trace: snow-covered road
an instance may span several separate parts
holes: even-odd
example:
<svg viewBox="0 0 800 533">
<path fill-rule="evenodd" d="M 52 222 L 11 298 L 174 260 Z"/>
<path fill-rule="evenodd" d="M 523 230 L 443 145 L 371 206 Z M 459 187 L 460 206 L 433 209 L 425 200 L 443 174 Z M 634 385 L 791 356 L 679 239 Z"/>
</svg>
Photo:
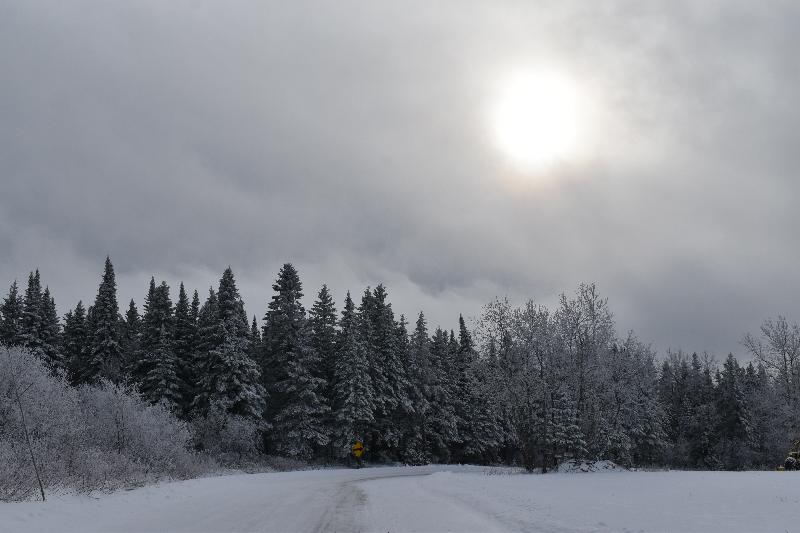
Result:
<svg viewBox="0 0 800 533">
<path fill-rule="evenodd" d="M 388 467 L 357 470 L 339 469 L 216 477 L 170 483 L 95 497 L 60 496 L 45 502 L 0 504 L 0 532 L 54 531 L 107 532 L 261 531 L 284 532 L 360 531 L 371 532 L 435 531 L 470 532 L 513 531 L 550 532 L 616 532 L 621 531 L 674 532 L 711 532 L 800 531 L 800 474 L 771 472 L 620 472 L 585 474 L 505 475 L 508 471 L 469 467 Z"/>
</svg>

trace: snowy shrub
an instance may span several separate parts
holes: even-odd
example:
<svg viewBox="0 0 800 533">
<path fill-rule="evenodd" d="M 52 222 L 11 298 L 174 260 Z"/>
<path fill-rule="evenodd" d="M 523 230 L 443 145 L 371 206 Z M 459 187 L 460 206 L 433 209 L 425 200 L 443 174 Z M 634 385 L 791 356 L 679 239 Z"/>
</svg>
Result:
<svg viewBox="0 0 800 533">
<path fill-rule="evenodd" d="M 260 452 L 260 425 L 251 419 L 230 414 L 218 403 L 213 403 L 206 415 L 198 417 L 191 423 L 192 439 L 196 448 L 214 457 L 221 463 L 229 466 L 238 465 L 251 460 Z"/>
<path fill-rule="evenodd" d="M 165 477 L 182 478 L 190 477 L 196 473 L 194 454 L 190 450 L 190 433 L 185 423 L 179 420 L 162 404 L 152 405 L 138 395 L 133 390 L 105 381 L 101 387 L 82 386 L 78 391 L 80 407 L 86 418 L 86 437 L 91 447 L 113 455 L 106 478 L 128 480 L 132 483 L 140 482 L 148 479 Z M 104 479 L 99 477 L 98 482 L 103 485 Z"/>
<path fill-rule="evenodd" d="M 558 465 L 557 471 L 560 473 L 582 473 L 605 472 L 622 472 L 628 470 L 609 460 L 592 461 L 584 460 L 576 460 L 572 459 L 563 462 Z"/>
<path fill-rule="evenodd" d="M 197 474 L 204 464 L 191 449 L 191 435 L 187 427 L 163 406 L 149 404 L 132 390 L 105 382 L 98 387 L 86 386 L 77 389 L 69 386 L 62 374 L 52 374 L 39 358 L 24 350 L 0 348 L 0 463 L 3 467 L 0 477 L 0 499 L 9 500 L 23 499 L 38 491 L 37 473 L 44 487 L 62 487 L 80 490 L 110 489 L 136 485 L 163 478 L 185 478 Z"/>
<path fill-rule="evenodd" d="M 33 493 L 35 486 L 31 482 L 34 475 L 25 450 L 8 440 L 2 439 L 0 443 L 0 463 L 2 467 L 0 471 L 0 501 L 10 501 L 28 498 Z"/>
</svg>

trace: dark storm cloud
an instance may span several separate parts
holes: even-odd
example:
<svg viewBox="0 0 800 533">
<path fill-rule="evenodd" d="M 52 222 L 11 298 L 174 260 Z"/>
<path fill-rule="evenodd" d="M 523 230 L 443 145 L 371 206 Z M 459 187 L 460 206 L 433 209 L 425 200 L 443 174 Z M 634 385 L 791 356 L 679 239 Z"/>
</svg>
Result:
<svg viewBox="0 0 800 533">
<path fill-rule="evenodd" d="M 119 272 L 122 297 L 141 296 L 151 273 L 204 290 L 229 263 L 238 273 L 250 312 L 262 315 L 278 265 L 288 259 L 298 264 L 309 296 L 325 281 L 338 293 L 385 281 L 399 310 L 409 314 L 424 308 L 435 323 L 451 326 L 458 311 L 473 316 L 494 295 L 549 300 L 582 281 L 596 281 L 611 301 L 621 329 L 632 328 L 659 347 L 735 352 L 742 332 L 756 329 L 762 317 L 782 313 L 800 318 L 797 244 L 798 72 L 796 65 L 798 10 L 792 3 L 496 2 L 437 4 L 236 2 L 0 2 L 0 180 L 0 279 L 20 278 L 38 264 L 62 309 L 93 296 L 103 257 L 110 253 Z M 541 187 L 514 178 L 488 137 L 485 111 L 502 70 L 543 61 L 557 64 L 572 72 L 599 105 L 591 158 Z"/>
</svg>

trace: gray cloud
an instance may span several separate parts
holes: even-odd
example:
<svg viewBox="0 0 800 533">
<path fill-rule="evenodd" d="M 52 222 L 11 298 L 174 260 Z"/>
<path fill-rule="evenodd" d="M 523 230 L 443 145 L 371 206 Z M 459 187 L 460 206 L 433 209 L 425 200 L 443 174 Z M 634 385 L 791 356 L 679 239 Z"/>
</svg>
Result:
<svg viewBox="0 0 800 533">
<path fill-rule="evenodd" d="M 62 309 L 93 297 L 105 253 L 115 259 L 123 298 L 141 297 L 151 273 L 204 290 L 229 263 L 238 273 L 250 312 L 262 315 L 278 266 L 289 259 L 299 265 L 309 296 L 325 281 L 338 293 L 385 281 L 399 311 L 412 314 L 423 308 L 435 323 L 452 327 L 458 312 L 476 316 L 482 303 L 496 295 L 549 301 L 582 281 L 595 281 L 610 299 L 622 330 L 632 328 L 659 347 L 736 351 L 742 332 L 756 329 L 762 317 L 782 313 L 797 317 L 798 211 L 798 70 L 795 66 L 800 12 L 792 2 L 707 2 L 468 2 L 407 4 L 328 2 L 64 2 L 28 0 L 0 2 L 0 248 L 0 281 L 21 278 L 38 265 Z M 540 185 L 515 178 L 488 139 L 486 113 L 497 78 L 506 69 L 541 62 L 556 63 L 571 72 L 597 104 L 591 156 Z"/>
</svg>

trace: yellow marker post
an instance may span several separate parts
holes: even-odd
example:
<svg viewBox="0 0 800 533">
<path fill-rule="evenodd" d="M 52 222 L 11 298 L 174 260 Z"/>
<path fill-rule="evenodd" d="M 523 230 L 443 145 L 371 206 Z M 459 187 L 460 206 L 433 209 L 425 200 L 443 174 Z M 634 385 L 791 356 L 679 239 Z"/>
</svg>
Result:
<svg viewBox="0 0 800 533">
<path fill-rule="evenodd" d="M 359 459 L 363 456 L 365 449 L 363 443 L 360 441 L 356 441 L 353 445 L 351 450 L 354 456 Z"/>
</svg>

